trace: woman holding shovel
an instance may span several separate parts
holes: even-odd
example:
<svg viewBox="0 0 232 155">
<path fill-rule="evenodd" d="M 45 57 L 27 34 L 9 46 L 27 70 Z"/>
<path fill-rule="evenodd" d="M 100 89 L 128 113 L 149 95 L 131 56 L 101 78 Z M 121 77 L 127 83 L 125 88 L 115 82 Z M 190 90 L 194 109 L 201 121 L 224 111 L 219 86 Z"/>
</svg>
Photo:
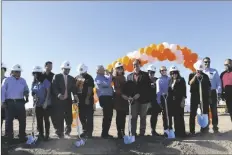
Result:
<svg viewBox="0 0 232 155">
<path fill-rule="evenodd" d="M 36 66 L 35 68 L 34 66 L 32 73 L 34 77 L 34 81 L 33 81 L 31 89 L 32 89 L 32 95 L 34 99 L 35 103 L 34 103 L 37 122 L 37 127 L 39 132 L 39 136 L 38 138 L 42 140 L 48 140 L 49 136 L 50 124 L 49 117 L 49 113 L 47 109 L 47 106 L 50 105 L 50 89 L 51 83 L 46 79 L 45 78 L 42 73 L 43 71 L 42 67 L 38 66 Z M 44 129 L 43 125 L 45 121 L 45 138 L 44 135 Z"/>
<path fill-rule="evenodd" d="M 184 114 L 184 110 L 186 95 L 186 83 L 184 79 L 184 78 L 181 77 L 179 71 L 176 66 L 172 66 L 169 71 L 170 72 L 170 76 L 171 78 L 169 82 L 168 95 L 168 102 L 169 122 L 169 129 L 172 129 L 172 117 L 174 117 L 175 136 L 178 137 L 184 137 L 185 135 L 185 129 Z"/>
<path fill-rule="evenodd" d="M 114 105 L 114 109 L 115 109 L 117 114 L 116 119 L 116 123 L 118 134 L 118 138 L 121 139 L 122 139 L 125 134 L 125 128 L 126 116 L 128 108 L 128 104 L 127 101 L 122 98 L 122 91 L 124 86 L 126 82 L 126 79 L 124 75 L 124 69 L 122 64 L 118 62 L 118 63 L 115 64 L 115 69 L 113 73 L 114 93 L 114 100 L 113 98 Z"/>
<path fill-rule="evenodd" d="M 191 97 L 190 102 L 190 124 L 189 122 L 190 128 L 190 133 L 191 135 L 195 135 L 195 119 L 197 112 L 198 107 L 200 107 L 201 111 L 201 113 L 208 115 L 209 111 L 209 105 L 211 102 L 211 97 L 210 99 L 211 93 L 211 84 L 208 75 L 206 75 L 203 71 L 204 68 L 202 60 L 198 60 L 194 65 L 194 67 L 196 70 L 196 72 L 189 75 L 189 81 Z M 201 127 L 201 132 L 208 132 L 208 126 L 204 127 Z"/>
</svg>

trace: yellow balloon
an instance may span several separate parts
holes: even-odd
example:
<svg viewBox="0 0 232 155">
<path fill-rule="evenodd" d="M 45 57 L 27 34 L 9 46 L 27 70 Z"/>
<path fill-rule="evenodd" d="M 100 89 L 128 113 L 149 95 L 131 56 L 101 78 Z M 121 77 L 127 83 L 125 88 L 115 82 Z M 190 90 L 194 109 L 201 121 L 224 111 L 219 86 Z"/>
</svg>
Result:
<svg viewBox="0 0 232 155">
<path fill-rule="evenodd" d="M 129 61 L 130 60 L 128 56 L 124 56 L 126 57 L 123 57 L 122 62 L 123 64 L 128 65 Z"/>
</svg>

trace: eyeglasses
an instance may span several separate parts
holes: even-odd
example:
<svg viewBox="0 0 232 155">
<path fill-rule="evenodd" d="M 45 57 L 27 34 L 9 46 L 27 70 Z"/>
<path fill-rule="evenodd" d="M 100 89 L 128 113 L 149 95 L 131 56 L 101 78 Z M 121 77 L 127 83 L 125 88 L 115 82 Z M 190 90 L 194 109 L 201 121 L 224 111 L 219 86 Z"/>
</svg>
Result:
<svg viewBox="0 0 232 155">
<path fill-rule="evenodd" d="M 121 67 L 117 67 L 116 69 L 120 70 L 124 69 L 122 65 Z"/>
<path fill-rule="evenodd" d="M 228 67 L 229 66 L 231 65 L 229 64 L 224 64 L 224 66 Z"/>
<path fill-rule="evenodd" d="M 159 71 L 163 72 L 166 72 L 168 70 L 164 69 Z"/>
<path fill-rule="evenodd" d="M 139 67 L 139 64 L 133 64 L 133 66 L 134 68 Z"/>
<path fill-rule="evenodd" d="M 210 61 L 204 61 L 205 65 L 206 64 L 210 63 Z"/>
<path fill-rule="evenodd" d="M 155 72 L 153 71 L 148 71 L 149 74 L 155 74 Z"/>
</svg>

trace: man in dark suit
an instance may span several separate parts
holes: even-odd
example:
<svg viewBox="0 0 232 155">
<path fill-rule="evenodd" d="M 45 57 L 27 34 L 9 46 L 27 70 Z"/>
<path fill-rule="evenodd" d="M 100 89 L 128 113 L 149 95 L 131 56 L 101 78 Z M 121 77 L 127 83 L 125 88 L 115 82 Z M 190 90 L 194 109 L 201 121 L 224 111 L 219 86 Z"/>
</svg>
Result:
<svg viewBox="0 0 232 155">
<path fill-rule="evenodd" d="M 77 102 L 76 103 L 80 102 L 79 101 L 77 95 L 77 91 L 75 85 L 75 80 L 73 76 L 68 75 L 70 71 L 71 67 L 69 62 L 67 61 L 66 61 L 61 65 L 62 71 L 62 73 L 58 74 L 55 75 L 52 82 L 52 86 L 54 97 L 56 100 L 54 107 L 55 112 L 56 116 L 55 115 L 56 129 L 56 133 L 60 138 L 64 136 L 63 131 L 64 133 L 64 120 L 65 118 L 66 126 L 65 131 L 65 135 L 69 136 L 71 131 L 72 117 L 72 100 L 71 93 L 73 94 L 74 98 Z"/>
<path fill-rule="evenodd" d="M 148 107 L 148 103 L 152 102 L 151 101 L 151 96 L 149 92 L 150 90 L 151 82 L 148 73 L 141 71 L 140 68 L 141 63 L 137 58 L 133 63 L 134 70 L 133 73 L 129 74 L 127 77 L 127 81 L 130 81 L 134 83 L 134 86 L 130 89 L 135 89 L 136 93 L 137 94 L 133 97 L 134 101 L 131 108 L 132 116 L 132 135 L 135 135 L 136 137 L 137 122 L 138 114 L 140 114 L 140 136 L 144 136 L 145 135 L 146 125 L 146 118 Z"/>
</svg>

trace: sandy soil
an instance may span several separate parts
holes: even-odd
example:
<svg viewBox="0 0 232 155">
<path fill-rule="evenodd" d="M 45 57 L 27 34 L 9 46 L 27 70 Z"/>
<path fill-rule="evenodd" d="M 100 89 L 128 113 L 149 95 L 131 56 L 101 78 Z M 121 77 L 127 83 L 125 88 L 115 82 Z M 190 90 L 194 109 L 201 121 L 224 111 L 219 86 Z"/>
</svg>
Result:
<svg viewBox="0 0 232 155">
<path fill-rule="evenodd" d="M 29 147 L 24 144 L 20 144 L 9 150 L 9 154 L 13 155 L 17 155 L 21 154 L 23 155 L 38 154 L 139 154 L 143 155 L 148 154 L 210 154 L 232 154 L 232 124 L 228 115 L 224 116 L 219 116 L 219 123 L 220 133 L 214 134 L 210 129 L 210 133 L 205 135 L 199 135 L 195 137 L 189 137 L 184 139 L 166 140 L 161 137 L 150 137 L 150 116 L 148 116 L 147 121 L 147 130 L 146 132 L 147 136 L 143 137 L 137 138 L 135 143 L 128 145 L 123 144 L 123 140 L 113 139 L 108 140 L 100 138 L 101 130 L 102 116 L 97 115 L 94 119 L 95 126 L 94 129 L 94 136 L 92 139 L 88 139 L 85 145 L 77 149 L 74 145 L 76 138 L 76 132 L 75 128 L 73 129 L 71 139 L 55 139 L 53 136 L 50 141 L 46 142 L 41 142 L 35 145 Z M 111 125 L 110 134 L 116 137 L 117 133 L 115 122 L 115 117 L 114 117 Z M 162 120 L 160 115 L 157 128 L 158 133 L 163 133 Z M 30 132 L 31 128 L 31 117 L 28 117 L 27 122 L 27 132 Z M 186 126 L 186 131 L 189 132 L 189 126 L 188 122 L 189 116 L 185 116 Z M 17 133 L 18 124 L 16 120 L 14 123 L 15 128 L 15 133 Z M 199 131 L 199 126 L 197 125 L 196 131 Z M 54 130 L 52 128 L 52 135 L 54 134 Z"/>
</svg>

